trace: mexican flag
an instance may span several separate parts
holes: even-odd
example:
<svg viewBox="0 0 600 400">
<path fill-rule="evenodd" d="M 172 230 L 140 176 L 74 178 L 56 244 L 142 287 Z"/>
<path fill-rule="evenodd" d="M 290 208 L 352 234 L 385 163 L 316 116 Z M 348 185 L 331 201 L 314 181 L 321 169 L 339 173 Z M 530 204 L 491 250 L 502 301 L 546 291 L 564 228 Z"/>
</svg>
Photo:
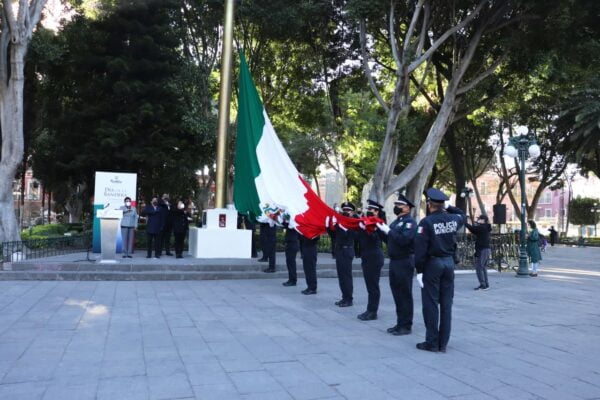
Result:
<svg viewBox="0 0 600 400">
<path fill-rule="evenodd" d="M 234 203 L 239 212 L 246 215 L 253 221 L 268 222 L 269 218 L 276 221 L 285 214 L 288 223 L 308 239 L 326 233 L 326 224 L 331 226 L 334 215 L 338 222 L 348 229 L 359 229 L 360 219 L 344 217 L 325 204 L 316 194 L 298 172 L 276 134 L 258 94 L 243 54 L 240 52 L 240 65 L 237 136 L 235 162 L 234 194 Z"/>
</svg>

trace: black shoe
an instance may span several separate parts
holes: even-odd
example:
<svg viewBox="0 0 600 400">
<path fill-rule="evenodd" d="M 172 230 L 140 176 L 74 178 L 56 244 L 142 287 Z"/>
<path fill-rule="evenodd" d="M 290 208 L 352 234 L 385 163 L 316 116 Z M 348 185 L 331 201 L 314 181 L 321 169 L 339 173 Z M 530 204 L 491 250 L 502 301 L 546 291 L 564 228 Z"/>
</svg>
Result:
<svg viewBox="0 0 600 400">
<path fill-rule="evenodd" d="M 439 350 L 439 352 L 444 353 L 446 353 L 446 347 L 440 347 Z"/>
<path fill-rule="evenodd" d="M 183 256 L 181 255 L 176 255 L 176 258 L 179 259 L 183 258 Z"/>
<path fill-rule="evenodd" d="M 405 328 L 399 328 L 390 333 L 393 334 L 395 336 L 400 336 L 407 335 L 411 334 L 411 329 Z"/>
<path fill-rule="evenodd" d="M 128 255 L 127 258 L 132 258 L 132 256 L 130 255 Z"/>
<path fill-rule="evenodd" d="M 532 277 L 536 277 L 539 275 L 537 273 L 533 273 L 533 272 L 528 275 Z"/>
<path fill-rule="evenodd" d="M 173 256 L 173 253 L 167 252 L 164 254 L 167 256 Z"/>
<path fill-rule="evenodd" d="M 433 352 L 438 352 L 439 350 L 439 348 L 437 347 L 433 347 L 429 344 L 426 342 L 421 342 L 423 343 L 418 343 L 416 346 L 416 348 L 421 350 Z"/>
<path fill-rule="evenodd" d="M 151 255 L 147 255 L 146 258 L 152 258 Z"/>
<path fill-rule="evenodd" d="M 334 303 L 337 307 L 338 306 L 345 300 L 342 299 L 337 301 Z"/>
<path fill-rule="evenodd" d="M 353 305 L 353 304 L 352 300 L 343 300 L 337 304 L 340 307 L 348 307 Z"/>
<path fill-rule="evenodd" d="M 157 259 L 160 259 L 160 256 L 156 256 L 153 258 Z"/>
<path fill-rule="evenodd" d="M 485 291 L 486 291 L 490 289 L 489 285 L 486 285 L 480 290 Z"/>
<path fill-rule="evenodd" d="M 390 328 L 386 328 L 388 329 L 386 331 L 391 334 L 396 331 L 400 329 L 400 326 L 398 325 L 396 325 Z"/>
<path fill-rule="evenodd" d="M 312 289 L 308 289 L 308 288 L 300 292 L 303 294 L 306 295 L 312 295 L 317 293 L 317 291 Z"/>
<path fill-rule="evenodd" d="M 282 283 L 283 286 L 288 287 L 292 286 L 296 286 L 296 282 L 288 280 L 288 281 Z"/>
<path fill-rule="evenodd" d="M 484 290 L 486 286 L 482 284 L 481 284 L 477 287 L 473 289 L 475 290 Z"/>
<path fill-rule="evenodd" d="M 266 258 L 261 258 L 256 261 L 260 262 L 266 262 L 269 260 Z"/>
<path fill-rule="evenodd" d="M 264 269 L 263 272 L 266 273 L 273 273 L 277 271 L 273 268 L 266 268 L 268 269 Z"/>
<path fill-rule="evenodd" d="M 377 312 L 367 311 L 363 313 L 358 315 L 357 318 L 363 321 L 377 320 Z"/>
<path fill-rule="evenodd" d="M 122 258 L 127 258 L 128 256 L 127 255 L 123 255 Z"/>
</svg>

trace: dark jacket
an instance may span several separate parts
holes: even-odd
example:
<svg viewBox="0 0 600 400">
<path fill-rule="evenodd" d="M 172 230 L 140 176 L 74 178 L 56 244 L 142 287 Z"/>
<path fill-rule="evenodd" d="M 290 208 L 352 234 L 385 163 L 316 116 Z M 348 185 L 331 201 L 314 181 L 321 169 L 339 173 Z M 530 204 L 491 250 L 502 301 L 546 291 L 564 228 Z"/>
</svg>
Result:
<svg viewBox="0 0 600 400">
<path fill-rule="evenodd" d="M 159 199 L 158 202 L 159 209 L 161 213 L 161 217 L 164 221 L 163 226 L 163 230 L 168 231 L 172 230 L 173 224 L 173 216 L 172 211 L 177 208 L 171 204 L 167 205 L 162 199 Z"/>
<path fill-rule="evenodd" d="M 426 263 L 430 257 L 454 257 L 456 251 L 457 235 L 458 230 L 466 223 L 466 217 L 464 213 L 460 208 L 449 206 L 446 210 L 442 210 L 434 212 L 420 221 L 415 238 L 415 266 L 418 273 L 423 273 Z"/>
<path fill-rule="evenodd" d="M 185 209 L 181 210 L 177 208 L 172 208 L 171 215 L 173 232 L 177 234 L 184 233 L 188 232 L 189 226 L 189 219 L 188 221 L 189 214 Z"/>
<path fill-rule="evenodd" d="M 390 230 L 386 238 L 386 242 L 388 246 L 388 254 L 391 259 L 403 259 L 407 258 L 412 254 L 414 254 L 414 241 L 417 228 L 417 223 L 410 214 L 406 214 L 395 219 L 390 225 Z"/>
<path fill-rule="evenodd" d="M 160 206 L 155 207 L 151 205 L 147 205 L 142 211 L 141 215 L 147 217 L 146 228 L 146 232 L 149 234 L 156 234 L 160 233 L 163 229 L 164 225 L 164 220 L 163 215 L 160 211 Z"/>
<path fill-rule="evenodd" d="M 468 230 L 475 235 L 475 256 L 478 256 L 480 254 L 480 250 L 490 248 L 490 234 L 492 229 L 490 223 L 481 224 L 477 224 L 473 225 L 466 223 L 465 225 Z"/>
</svg>

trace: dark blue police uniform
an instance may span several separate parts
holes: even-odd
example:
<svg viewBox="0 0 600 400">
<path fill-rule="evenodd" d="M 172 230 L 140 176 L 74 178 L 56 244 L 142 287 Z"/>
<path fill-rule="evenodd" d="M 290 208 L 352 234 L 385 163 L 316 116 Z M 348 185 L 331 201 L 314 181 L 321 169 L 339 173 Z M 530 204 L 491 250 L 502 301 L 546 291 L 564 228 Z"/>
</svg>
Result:
<svg viewBox="0 0 600 400">
<path fill-rule="evenodd" d="M 382 248 L 382 239 L 380 231 L 375 231 L 370 233 L 366 231 L 359 231 L 359 240 L 361 251 L 361 266 L 368 294 L 367 312 L 373 313 L 373 317 L 376 317 L 380 299 L 380 294 L 379 281 L 382 268 L 384 264 L 384 256 Z"/>
<path fill-rule="evenodd" d="M 456 235 L 458 231 L 465 223 L 465 214 L 461 209 L 450 206 L 445 210 L 441 209 L 432 213 L 420 221 L 415 239 L 415 262 L 417 273 L 423 273 L 423 286 L 422 293 L 423 313 L 426 330 L 426 341 L 417 345 L 419 349 L 431 351 L 445 351 L 450 336 L 451 326 L 451 315 L 454 290 L 454 257 L 456 246 Z M 442 203 L 449 198 L 438 189 L 429 189 L 427 192 L 428 202 Z"/>
<path fill-rule="evenodd" d="M 285 248 L 286 264 L 288 271 L 288 282 L 283 284 L 287 286 L 292 286 L 296 284 L 297 280 L 297 276 L 296 257 L 299 250 L 299 234 L 295 229 L 291 228 L 286 224 L 285 231 Z"/>
<path fill-rule="evenodd" d="M 352 305 L 353 299 L 353 287 L 352 264 L 355 254 L 354 243 L 357 236 L 357 232 L 345 229 L 339 226 L 339 223 L 335 228 L 335 234 L 336 240 L 335 244 L 336 252 L 336 267 L 340 289 L 342 294 L 342 300 L 336 304 L 341 306 Z"/>
<path fill-rule="evenodd" d="M 276 268 L 276 238 L 277 226 L 273 224 L 265 223 L 261 223 L 261 232 L 264 236 L 263 253 L 263 257 L 269 263 L 268 268 L 263 271 L 265 272 L 275 272 Z"/>
<path fill-rule="evenodd" d="M 317 286 L 316 264 L 317 262 L 317 245 L 320 237 L 309 239 L 301 235 L 299 235 L 301 243 L 301 249 L 303 268 L 307 285 L 307 289 L 303 290 L 302 293 L 307 295 L 312 294 L 316 294 Z"/>
<path fill-rule="evenodd" d="M 389 282 L 396 308 L 397 322 L 394 331 L 402 330 L 405 333 L 410 333 L 412 327 L 414 306 L 412 293 L 413 279 L 415 267 L 414 250 L 414 240 L 417 227 L 416 222 L 410 214 L 407 214 L 399 217 L 390 224 L 390 230 L 387 235 L 388 255 L 390 259 L 389 272 Z"/>
</svg>

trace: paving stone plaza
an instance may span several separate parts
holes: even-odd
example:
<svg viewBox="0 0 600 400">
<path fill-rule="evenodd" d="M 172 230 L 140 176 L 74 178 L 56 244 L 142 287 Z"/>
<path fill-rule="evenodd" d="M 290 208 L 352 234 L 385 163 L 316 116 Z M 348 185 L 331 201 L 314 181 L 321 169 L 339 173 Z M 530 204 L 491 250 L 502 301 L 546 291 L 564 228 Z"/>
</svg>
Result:
<svg viewBox="0 0 600 400">
<path fill-rule="evenodd" d="M 317 296 L 301 296 L 302 285 L 285 289 L 278 280 L 96 282 L 92 281 L 0 281 L 0 399 L 100 399 L 428 399 L 600 399 L 600 249 L 556 247 L 544 254 L 539 278 L 515 278 L 513 273 L 490 274 L 491 291 L 475 292 L 476 279 L 473 273 L 457 275 L 452 336 L 446 354 L 422 352 L 414 348 L 424 337 L 419 290 L 415 290 L 415 322 L 412 336 L 394 337 L 384 331 L 396 323 L 387 278 L 382 278 L 382 303 L 377 321 L 361 322 L 355 316 L 365 308 L 366 292 L 362 278 L 354 278 L 355 306 L 341 309 L 332 304 L 340 297 L 337 279 L 320 279 Z"/>
</svg>

